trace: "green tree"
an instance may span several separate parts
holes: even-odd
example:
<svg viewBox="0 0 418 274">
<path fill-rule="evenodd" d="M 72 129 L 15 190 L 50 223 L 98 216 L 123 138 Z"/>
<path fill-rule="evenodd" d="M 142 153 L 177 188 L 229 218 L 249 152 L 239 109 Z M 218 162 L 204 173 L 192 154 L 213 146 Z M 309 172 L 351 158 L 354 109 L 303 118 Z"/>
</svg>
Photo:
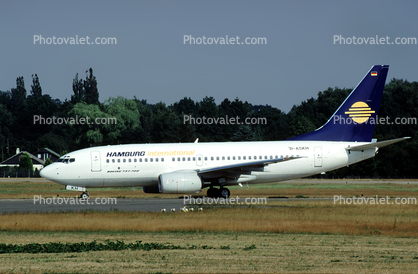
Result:
<svg viewBox="0 0 418 274">
<path fill-rule="evenodd" d="M 24 83 L 24 78 L 19 76 L 16 80 L 16 88 L 12 88 L 11 93 L 11 110 L 14 116 L 20 117 L 20 115 L 22 111 L 26 106 L 26 98 L 27 94 Z"/>
<path fill-rule="evenodd" d="M 100 145 L 102 144 L 104 138 L 102 133 L 99 128 L 103 126 L 95 123 L 95 118 L 110 118 L 105 112 L 100 109 L 100 106 L 91 104 L 87 104 L 84 102 L 79 103 L 75 104 L 68 114 L 68 116 L 73 118 L 80 117 L 78 118 L 88 119 L 89 123 L 86 122 L 82 124 L 77 124 L 70 121 L 70 127 L 71 127 L 75 142 L 78 147 L 79 148 Z"/>
<path fill-rule="evenodd" d="M 44 166 L 45 167 L 51 164 L 52 164 L 52 160 L 49 158 L 48 157 L 45 161 Z"/>
<path fill-rule="evenodd" d="M 103 107 L 104 111 L 108 117 L 117 119 L 115 120 L 116 124 L 108 123 L 101 125 L 103 129 L 106 133 L 106 137 L 105 139 L 107 142 L 114 143 L 118 141 L 121 143 L 130 143 L 136 141 L 136 132 L 141 131 L 140 127 L 140 115 L 135 101 L 119 96 L 115 98 L 111 97 L 105 101 Z M 110 120 L 109 120 L 109 122 L 114 122 Z"/>
<path fill-rule="evenodd" d="M 307 118 L 304 116 L 299 116 L 290 122 L 289 129 L 290 135 L 291 137 L 301 135 L 308 132 L 314 131 L 316 128 L 314 124 Z"/>
<path fill-rule="evenodd" d="M 234 133 L 234 134 L 231 139 L 231 141 L 254 141 L 255 139 L 254 133 L 251 130 L 248 126 L 240 126 L 238 131 Z"/>
<path fill-rule="evenodd" d="M 181 123 L 179 117 L 175 114 L 173 110 L 167 107 L 164 103 L 160 102 L 161 103 L 157 103 L 153 111 L 153 123 L 151 135 L 153 142 L 161 143 L 162 142 L 172 143 L 173 142 L 180 142 L 191 141 L 189 140 L 180 140 L 178 133 L 179 127 Z M 192 140 L 194 137 L 191 137 Z"/>
<path fill-rule="evenodd" d="M 28 170 L 33 171 L 33 163 L 31 158 L 28 153 L 24 153 L 20 156 L 19 163 L 19 169 Z"/>
<path fill-rule="evenodd" d="M 76 73 L 75 77 L 73 80 L 72 86 L 73 92 L 75 94 L 71 95 L 71 102 L 74 104 L 84 101 L 85 97 L 85 93 L 83 81 L 82 80 L 78 78 L 78 73 Z"/>
<path fill-rule="evenodd" d="M 90 146 L 121 143 L 128 143 L 135 140 L 135 132 L 140 128 L 139 113 L 134 101 L 120 97 L 115 98 L 111 97 L 101 106 L 82 102 L 75 104 L 69 114 L 70 117 L 88 118 L 89 123 L 81 124 L 73 124 L 69 125 L 74 129 L 76 143 L 79 145 L 87 144 Z"/>
<path fill-rule="evenodd" d="M 86 79 L 83 84 L 84 86 L 85 98 L 85 102 L 88 104 L 99 104 L 99 94 L 97 85 L 97 81 L 95 76 L 93 76 L 93 70 L 91 67 L 86 73 Z"/>
<path fill-rule="evenodd" d="M 93 69 L 91 68 L 86 71 L 86 79 L 84 80 L 79 79 L 78 73 L 76 73 L 75 77 L 72 84 L 73 95 L 71 95 L 71 102 L 73 105 L 80 102 L 84 102 L 88 104 L 95 104 L 100 105 L 99 98 L 99 94 L 97 84 L 97 80 L 93 73 Z"/>
<path fill-rule="evenodd" d="M 42 89 L 39 81 L 39 77 L 35 74 L 33 75 L 32 73 L 32 80 L 31 91 L 31 95 L 35 97 L 41 97 L 42 95 Z"/>
<path fill-rule="evenodd" d="M 217 124 L 207 124 L 201 123 L 196 125 L 196 129 L 197 135 L 201 141 L 223 141 L 222 134 L 222 130 L 221 125 Z M 198 113 L 196 118 L 204 119 L 202 118 L 204 117 L 208 118 L 213 117 L 218 117 L 218 108 L 213 97 L 204 97 L 199 104 L 199 108 Z"/>
</svg>

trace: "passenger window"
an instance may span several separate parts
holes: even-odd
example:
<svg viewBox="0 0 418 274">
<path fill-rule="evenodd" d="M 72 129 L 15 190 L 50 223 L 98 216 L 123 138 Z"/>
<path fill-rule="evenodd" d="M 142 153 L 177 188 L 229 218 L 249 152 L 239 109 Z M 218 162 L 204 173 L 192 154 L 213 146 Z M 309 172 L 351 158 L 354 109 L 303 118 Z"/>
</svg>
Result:
<svg viewBox="0 0 418 274">
<path fill-rule="evenodd" d="M 207 157 L 204 157 L 204 160 L 207 161 Z"/>
<path fill-rule="evenodd" d="M 174 156 L 172 159 L 173 163 L 175 160 Z"/>
<path fill-rule="evenodd" d="M 225 156 L 222 156 L 222 160 L 225 160 Z"/>
<path fill-rule="evenodd" d="M 236 158 L 234 155 L 232 159 L 235 160 Z"/>
<path fill-rule="evenodd" d="M 211 157 L 211 161 L 215 160 L 214 159 L 214 157 Z"/>
<path fill-rule="evenodd" d="M 184 161 L 186 161 L 186 158 L 184 157 L 181 159 Z"/>
<path fill-rule="evenodd" d="M 193 161 L 196 161 L 196 159 L 197 158 L 193 157 Z"/>
<path fill-rule="evenodd" d="M 108 160 L 107 158 L 106 163 L 109 163 L 109 159 Z"/>
<path fill-rule="evenodd" d="M 115 163 L 115 159 L 112 159 L 112 163 Z"/>
<path fill-rule="evenodd" d="M 132 161 L 131 157 L 130 159 L 129 157 L 128 162 L 131 163 Z"/>
<path fill-rule="evenodd" d="M 123 159 L 123 163 L 126 163 L 126 159 Z"/>
<path fill-rule="evenodd" d="M 117 161 L 119 164 L 121 162 L 119 158 Z"/>
<path fill-rule="evenodd" d="M 249 156 L 249 160 L 251 160 L 251 156 Z"/>
<path fill-rule="evenodd" d="M 150 158 L 150 162 L 153 162 L 153 158 Z"/>
<path fill-rule="evenodd" d="M 154 159 L 156 160 L 157 163 L 159 159 L 158 158 Z"/>
<path fill-rule="evenodd" d="M 134 160 L 135 164 L 137 161 L 137 159 L 135 157 Z"/>
<path fill-rule="evenodd" d="M 149 159 L 145 158 L 145 162 L 148 162 L 148 160 Z"/>
<path fill-rule="evenodd" d="M 218 157 L 217 155 L 216 160 L 219 161 L 219 156 Z"/>
<path fill-rule="evenodd" d="M 181 158 L 179 157 L 178 156 L 177 161 L 181 161 Z"/>
<path fill-rule="evenodd" d="M 141 159 L 140 157 L 139 162 L 142 162 L 142 158 Z"/>
<path fill-rule="evenodd" d="M 188 156 L 187 161 L 190 161 L 192 159 L 189 157 Z"/>
<path fill-rule="evenodd" d="M 164 158 L 161 158 L 161 162 L 164 162 Z"/>
<path fill-rule="evenodd" d="M 230 160 L 230 156 L 229 157 L 228 155 L 227 160 Z"/>
</svg>

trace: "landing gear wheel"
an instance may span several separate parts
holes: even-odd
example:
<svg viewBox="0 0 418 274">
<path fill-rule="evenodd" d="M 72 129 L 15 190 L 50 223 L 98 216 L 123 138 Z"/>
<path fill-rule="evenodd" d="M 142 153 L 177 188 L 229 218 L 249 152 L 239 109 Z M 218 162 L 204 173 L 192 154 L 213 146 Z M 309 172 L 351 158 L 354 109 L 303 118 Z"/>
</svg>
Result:
<svg viewBox="0 0 418 274">
<path fill-rule="evenodd" d="M 220 195 L 219 196 L 226 199 L 230 197 L 230 192 L 228 188 L 220 188 L 219 193 Z"/>
<path fill-rule="evenodd" d="M 89 198 L 89 194 L 85 192 L 83 192 L 80 196 L 81 199 L 88 199 Z"/>
</svg>

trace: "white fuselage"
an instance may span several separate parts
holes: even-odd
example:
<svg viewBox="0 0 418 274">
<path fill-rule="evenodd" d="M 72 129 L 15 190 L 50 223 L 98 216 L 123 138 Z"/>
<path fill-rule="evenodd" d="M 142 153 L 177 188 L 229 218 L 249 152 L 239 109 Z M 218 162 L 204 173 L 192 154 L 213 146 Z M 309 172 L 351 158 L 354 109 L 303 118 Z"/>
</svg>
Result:
<svg viewBox="0 0 418 274">
<path fill-rule="evenodd" d="M 94 147 L 75 151 L 63 156 L 61 162 L 54 163 L 42 169 L 42 176 L 60 184 L 93 188 L 106 187 L 122 187 L 149 186 L 156 185 L 160 174 L 184 170 L 200 170 L 268 159 L 277 159 L 293 156 L 300 156 L 300 158 L 284 162 L 270 164 L 260 168 L 251 170 L 246 174 L 241 173 L 238 177 L 226 181 L 225 185 L 244 183 L 254 184 L 275 182 L 314 175 L 336 169 L 373 157 L 377 149 L 370 149 L 363 151 L 346 151 L 347 147 L 360 145 L 369 143 L 317 141 L 269 141 L 267 142 L 238 142 L 204 143 L 147 144 L 135 144 Z M 216 173 L 210 175 L 216 177 Z"/>
</svg>

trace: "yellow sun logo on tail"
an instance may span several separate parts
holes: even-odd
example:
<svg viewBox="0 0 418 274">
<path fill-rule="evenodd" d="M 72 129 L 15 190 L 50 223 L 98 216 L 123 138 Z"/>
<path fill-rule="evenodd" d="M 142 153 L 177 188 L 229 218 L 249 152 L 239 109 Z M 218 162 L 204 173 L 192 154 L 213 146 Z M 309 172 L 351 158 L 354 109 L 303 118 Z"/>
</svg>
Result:
<svg viewBox="0 0 418 274">
<path fill-rule="evenodd" d="M 348 114 L 350 118 L 352 118 L 354 122 L 361 124 L 367 121 L 371 115 L 375 113 L 366 103 L 360 101 L 355 103 L 354 103 L 349 110 L 344 113 Z"/>
</svg>

